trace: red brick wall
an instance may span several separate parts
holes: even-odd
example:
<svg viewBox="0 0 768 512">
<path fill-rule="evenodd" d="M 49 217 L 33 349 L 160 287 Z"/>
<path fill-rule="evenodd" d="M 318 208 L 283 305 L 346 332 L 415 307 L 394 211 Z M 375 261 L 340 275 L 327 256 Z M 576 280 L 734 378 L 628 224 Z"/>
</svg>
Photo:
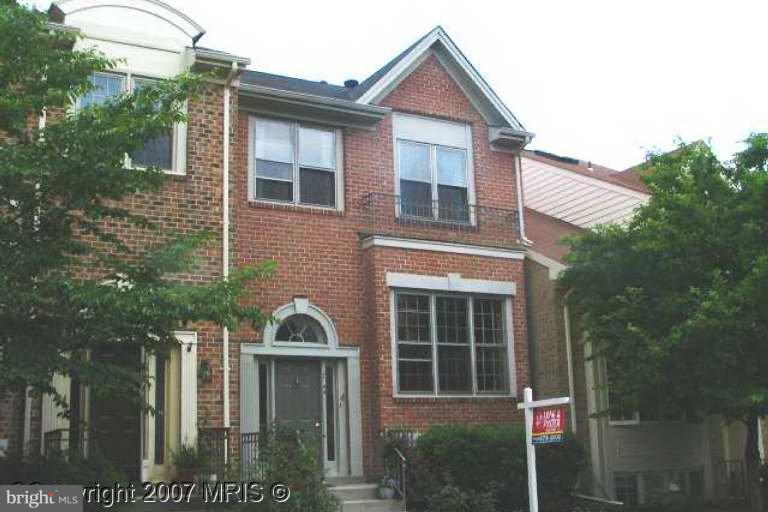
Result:
<svg viewBox="0 0 768 512">
<path fill-rule="evenodd" d="M 381 427 L 407 424 L 416 428 L 444 422 L 505 422 L 519 419 L 513 399 L 438 399 L 394 400 L 392 394 L 390 353 L 389 302 L 384 277 L 387 270 L 444 276 L 451 271 L 470 278 L 516 281 L 518 293 L 514 300 L 514 325 L 517 384 L 520 389 L 528 383 L 525 298 L 522 261 L 487 258 L 441 253 L 375 248 L 361 251 L 359 235 L 371 232 L 360 199 L 370 192 L 394 193 L 395 185 L 391 115 L 383 120 L 374 131 L 345 131 L 343 139 L 346 211 L 339 213 L 292 207 L 279 207 L 249 202 L 247 195 L 248 142 L 248 114 L 241 111 L 232 150 L 232 264 L 239 267 L 273 259 L 279 264 L 273 279 L 254 284 L 247 300 L 271 312 L 302 294 L 334 320 L 342 345 L 361 346 L 361 374 L 365 464 L 368 475 L 375 469 L 375 446 Z M 487 125 L 435 58 L 430 57 L 395 89 L 381 104 L 396 111 L 412 113 L 471 123 L 473 137 L 474 168 L 478 205 L 512 209 L 516 203 L 513 155 L 489 150 Z M 232 347 L 241 342 L 261 342 L 260 334 L 243 327 L 232 335 Z M 233 427 L 239 427 L 239 417 L 234 406 L 238 400 L 237 371 L 233 371 L 232 399 Z"/>
</svg>

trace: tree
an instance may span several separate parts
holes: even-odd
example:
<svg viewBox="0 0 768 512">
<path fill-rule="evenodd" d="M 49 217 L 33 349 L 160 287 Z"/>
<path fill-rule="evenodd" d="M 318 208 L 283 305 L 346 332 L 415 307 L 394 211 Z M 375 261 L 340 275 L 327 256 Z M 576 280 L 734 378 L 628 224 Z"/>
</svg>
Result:
<svg viewBox="0 0 768 512">
<path fill-rule="evenodd" d="M 651 156 L 643 174 L 652 196 L 627 225 L 601 226 L 571 240 L 570 268 L 563 275 L 561 285 L 573 289 L 571 299 L 581 317 L 595 357 L 604 357 L 609 368 L 611 393 L 622 397 L 623 406 L 636 407 L 647 400 L 657 402 L 662 409 L 684 411 L 695 415 L 720 414 L 732 420 L 741 420 L 747 425 L 746 460 L 751 491 L 750 500 L 757 511 L 761 505 L 759 486 L 758 422 L 768 403 L 768 134 L 752 134 L 745 142 L 747 147 L 730 162 L 720 162 L 706 143 L 683 145 L 674 153 Z"/>
<path fill-rule="evenodd" d="M 46 15 L 7 0 L 0 0 L 0 390 L 24 390 L 28 385 L 37 393 L 50 393 L 63 405 L 63 399 L 50 384 L 55 373 L 66 375 L 104 395 L 114 394 L 140 401 L 146 383 L 140 371 L 87 359 L 83 354 L 98 347 L 141 347 L 153 352 L 164 351 L 176 344 L 173 332 L 192 322 L 213 322 L 233 328 L 246 319 L 258 328 L 267 319 L 257 307 L 242 307 L 238 301 L 248 281 L 270 275 L 272 262 L 235 272 L 226 280 L 200 285 L 185 284 L 173 278 L 174 273 L 188 270 L 212 235 L 204 232 L 184 238 L 163 231 L 139 212 L 124 207 L 120 201 L 135 193 L 160 190 L 167 176 L 159 169 L 125 169 L 125 157 L 185 119 L 183 103 L 206 87 L 203 78 L 187 74 L 119 97 L 114 101 L 72 112 L 73 101 L 91 88 L 92 73 L 111 69 L 116 64 L 94 50 L 72 51 L 77 35 L 48 27 Z M 156 234 L 151 244 L 129 244 L 108 223 Z M 43 127 L 37 120 L 45 114 L 49 120 Z"/>
</svg>

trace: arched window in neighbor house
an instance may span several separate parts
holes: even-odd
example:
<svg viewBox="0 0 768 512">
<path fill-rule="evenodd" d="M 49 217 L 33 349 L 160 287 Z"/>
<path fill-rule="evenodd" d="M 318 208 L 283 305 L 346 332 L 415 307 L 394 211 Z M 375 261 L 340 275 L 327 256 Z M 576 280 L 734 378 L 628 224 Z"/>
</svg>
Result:
<svg viewBox="0 0 768 512">
<path fill-rule="evenodd" d="M 327 337 L 324 329 L 319 321 L 306 314 L 295 314 L 283 320 L 279 327 L 275 336 L 275 341 L 281 342 L 300 343 L 308 343 L 327 344 Z"/>
</svg>

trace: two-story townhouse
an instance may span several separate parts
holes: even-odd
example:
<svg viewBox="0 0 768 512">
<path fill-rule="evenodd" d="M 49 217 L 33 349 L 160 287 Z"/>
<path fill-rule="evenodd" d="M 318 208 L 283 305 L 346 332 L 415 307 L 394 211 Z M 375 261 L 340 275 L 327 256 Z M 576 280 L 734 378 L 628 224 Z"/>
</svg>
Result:
<svg viewBox="0 0 768 512">
<path fill-rule="evenodd" d="M 566 256 L 568 249 L 561 239 L 600 224 L 628 222 L 638 206 L 647 202 L 650 196 L 636 169 L 618 171 L 591 163 L 538 151 L 523 151 L 522 172 L 527 237 L 532 241 L 525 264 L 528 305 L 531 376 L 534 388 L 541 397 L 568 395 L 573 397 L 570 413 L 570 428 L 587 448 L 590 465 L 582 481 L 582 493 L 645 505 L 669 498 L 670 494 L 681 493 L 693 499 L 718 499 L 744 496 L 743 459 L 745 434 L 742 424 L 725 423 L 718 416 L 701 419 L 663 416 L 649 404 L 638 411 L 625 411 L 604 415 L 611 400 L 620 399 L 610 393 L 609 372 L 605 361 L 590 358 L 588 340 L 579 329 L 578 320 L 568 308 L 568 292 L 557 287 L 555 279 L 567 266 Z"/>
<path fill-rule="evenodd" d="M 166 360 L 142 359 L 155 383 L 147 398 L 159 413 L 150 416 L 122 403 L 100 403 L 94 395 L 59 377 L 56 382 L 94 437 L 106 442 L 108 456 L 137 479 L 168 479 L 174 475 L 170 454 L 182 444 L 197 441 L 221 448 L 223 456 L 248 461 L 253 434 L 278 423 L 316 436 L 327 476 L 373 476 L 381 466 L 377 447 L 381 430 L 398 427 L 420 430 L 441 422 L 491 423 L 519 421 L 515 400 L 529 381 L 519 153 L 532 138 L 442 29 L 435 28 L 364 81 L 339 86 L 246 70 L 247 59 L 197 45 L 204 30 L 182 13 L 157 0 L 60 0 L 51 7 L 52 23 L 82 32 L 78 45 L 95 46 L 111 57 L 122 59 L 115 72 L 94 76 L 95 90 L 77 104 L 101 101 L 113 94 L 141 86 L 142 81 L 172 76 L 186 69 L 215 71 L 204 95 L 188 104 L 189 121 L 130 160 L 139 168 L 142 160 L 168 167 L 169 183 L 159 195 L 132 197 L 129 205 L 177 231 L 207 228 L 220 234 L 197 274 L 181 277 L 190 280 L 223 279 L 234 268 L 269 259 L 277 261 L 277 274 L 269 281 L 256 283 L 248 297 L 280 320 L 259 332 L 195 325 L 179 335 L 179 349 Z M 48 397 L 25 400 L 20 443 L 36 453 L 81 435 Z M 143 234 L 129 233 L 138 243 Z M 140 353 L 119 356 L 141 359 Z"/>
</svg>

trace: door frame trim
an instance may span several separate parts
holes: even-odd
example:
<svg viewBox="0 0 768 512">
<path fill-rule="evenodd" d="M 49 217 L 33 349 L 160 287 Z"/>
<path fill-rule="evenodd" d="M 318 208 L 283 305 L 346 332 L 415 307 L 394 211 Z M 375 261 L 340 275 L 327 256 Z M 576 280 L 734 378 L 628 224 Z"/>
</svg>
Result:
<svg viewBox="0 0 768 512">
<path fill-rule="evenodd" d="M 331 348 L 267 346 L 261 343 L 241 343 L 241 355 L 251 355 L 260 358 L 308 358 L 324 360 L 345 360 L 344 382 L 346 390 L 346 420 L 340 418 L 340 422 L 347 421 L 347 431 L 348 455 L 341 453 L 339 457 L 345 457 L 347 468 L 341 468 L 347 475 L 340 476 L 363 476 L 363 451 L 360 358 L 360 348 L 356 346 L 339 346 Z M 241 391 L 241 413 L 248 407 L 257 407 L 257 402 L 250 404 L 243 403 L 245 398 Z M 338 379 L 343 377 L 339 374 Z"/>
</svg>

